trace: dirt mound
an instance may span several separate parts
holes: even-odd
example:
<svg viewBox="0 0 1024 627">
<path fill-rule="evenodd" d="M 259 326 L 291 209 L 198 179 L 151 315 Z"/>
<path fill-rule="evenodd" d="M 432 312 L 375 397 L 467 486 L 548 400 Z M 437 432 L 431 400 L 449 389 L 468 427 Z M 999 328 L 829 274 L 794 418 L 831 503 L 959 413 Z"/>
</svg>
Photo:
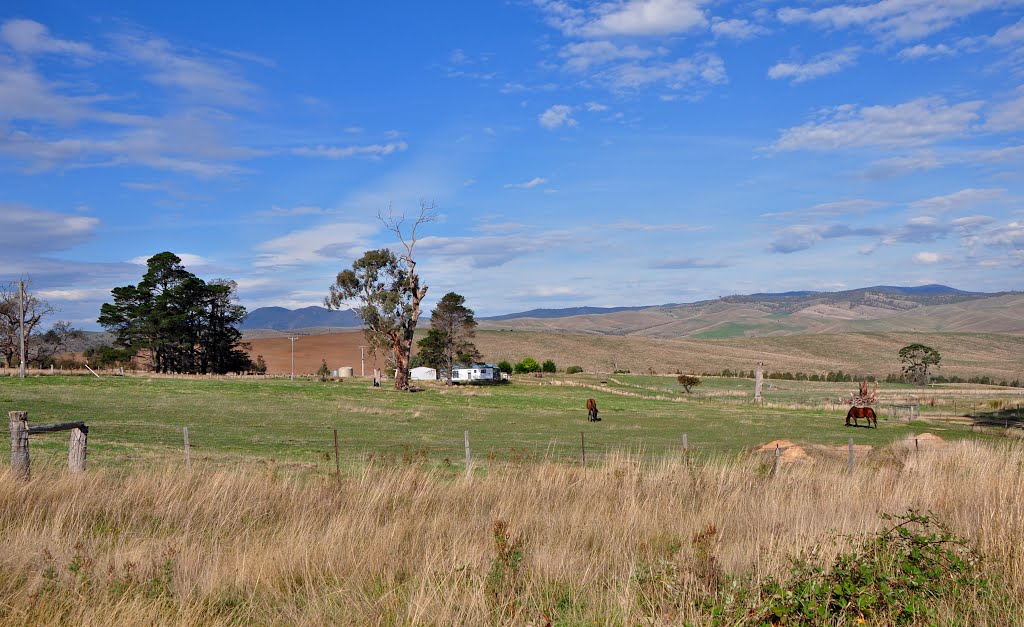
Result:
<svg viewBox="0 0 1024 627">
<path fill-rule="evenodd" d="M 769 452 L 773 453 L 777 447 L 780 449 L 780 461 L 783 463 L 803 463 L 814 464 L 814 459 L 807 452 L 805 448 L 791 441 L 783 439 L 771 441 L 756 448 L 756 452 Z"/>
<path fill-rule="evenodd" d="M 907 436 L 903 441 L 903 445 L 909 448 L 923 450 L 932 450 L 944 448 L 947 444 L 944 439 L 936 435 L 927 432 L 920 434 Z"/>
</svg>

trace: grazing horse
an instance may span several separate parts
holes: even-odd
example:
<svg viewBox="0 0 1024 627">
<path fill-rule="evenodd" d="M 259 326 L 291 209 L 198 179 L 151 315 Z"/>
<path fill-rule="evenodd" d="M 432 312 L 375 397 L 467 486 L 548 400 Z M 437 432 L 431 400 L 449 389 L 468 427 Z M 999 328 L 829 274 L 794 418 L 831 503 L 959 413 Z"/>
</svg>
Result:
<svg viewBox="0 0 1024 627">
<path fill-rule="evenodd" d="M 874 410 L 870 407 L 851 407 L 846 417 L 846 426 L 850 426 L 850 419 L 853 418 L 854 426 L 859 426 L 858 421 L 859 418 L 865 418 L 869 428 L 873 425 L 877 429 L 877 418 Z"/>
<path fill-rule="evenodd" d="M 587 400 L 586 405 L 588 412 L 588 420 L 592 422 L 601 420 L 598 416 L 598 411 L 597 404 L 595 400 L 591 398 Z"/>
</svg>

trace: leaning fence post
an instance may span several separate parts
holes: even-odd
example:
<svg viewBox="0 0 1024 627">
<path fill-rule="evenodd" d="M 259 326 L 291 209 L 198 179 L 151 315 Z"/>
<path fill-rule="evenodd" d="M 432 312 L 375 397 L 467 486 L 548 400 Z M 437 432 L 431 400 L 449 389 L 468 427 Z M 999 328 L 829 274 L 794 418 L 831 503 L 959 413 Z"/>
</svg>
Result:
<svg viewBox="0 0 1024 627">
<path fill-rule="evenodd" d="M 467 475 L 470 473 L 470 465 L 471 459 L 470 450 L 469 433 L 467 429 L 464 433 L 465 451 L 465 463 Z"/>
<path fill-rule="evenodd" d="M 587 468 L 586 467 L 585 442 L 584 433 L 585 432 L 581 431 L 581 444 L 582 464 L 583 468 Z"/>
<path fill-rule="evenodd" d="M 188 427 L 184 427 L 183 430 L 184 441 L 185 455 L 186 465 L 191 468 L 190 453 L 190 447 L 189 434 Z"/>
<path fill-rule="evenodd" d="M 30 479 L 30 460 L 27 421 L 28 417 L 28 411 L 9 411 L 11 440 L 11 460 L 12 472 L 17 479 Z"/>
<path fill-rule="evenodd" d="M 779 475 L 781 460 L 781 453 L 780 446 L 776 444 L 773 474 L 775 476 Z"/>
<path fill-rule="evenodd" d="M 84 472 L 86 468 L 87 446 L 88 429 L 85 425 L 71 430 L 68 457 L 68 464 L 69 472 L 74 473 L 79 473 Z"/>
<path fill-rule="evenodd" d="M 853 438 L 849 438 L 848 443 L 848 449 L 849 453 L 848 458 L 848 473 L 851 477 L 854 473 L 854 449 Z"/>
<path fill-rule="evenodd" d="M 341 476 L 340 469 L 340 458 L 339 453 L 338 434 L 337 429 L 333 429 L 334 445 L 334 449 L 336 465 L 336 474 L 339 480 Z"/>
</svg>

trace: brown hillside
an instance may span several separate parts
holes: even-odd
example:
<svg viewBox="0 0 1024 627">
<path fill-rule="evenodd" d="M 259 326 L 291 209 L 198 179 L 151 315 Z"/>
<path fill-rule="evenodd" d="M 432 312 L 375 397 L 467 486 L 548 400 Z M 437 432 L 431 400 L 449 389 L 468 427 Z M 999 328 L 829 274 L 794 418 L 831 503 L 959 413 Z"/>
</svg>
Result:
<svg viewBox="0 0 1024 627">
<path fill-rule="evenodd" d="M 553 359 L 560 368 L 577 365 L 589 371 L 609 372 L 617 368 L 645 373 L 650 367 L 659 373 L 684 372 L 718 372 L 725 368 L 752 370 L 758 360 L 765 360 L 768 370 L 825 374 L 832 370 L 884 376 L 901 370 L 897 355 L 901 347 L 918 341 L 933 347 L 943 355 L 940 373 L 965 377 L 986 375 L 1000 379 L 1024 378 L 1024 337 L 992 334 L 923 334 L 913 333 L 813 334 L 722 340 L 654 339 L 646 337 L 512 331 L 478 331 L 476 344 L 487 360 L 516 362 L 529 355 L 538 360 Z"/>
<path fill-rule="evenodd" d="M 367 344 L 364 335 L 361 331 L 334 333 L 301 336 L 295 342 L 295 374 L 313 374 L 321 365 L 322 360 L 326 360 L 331 370 L 347 366 L 353 367 L 356 375 L 360 375 L 360 350 L 358 346 Z M 262 355 L 267 364 L 269 374 L 286 374 L 290 373 L 291 353 L 291 341 L 286 337 L 246 339 L 251 346 L 249 351 L 254 361 L 257 355 Z M 379 355 L 375 361 L 367 348 L 365 365 L 367 376 L 372 376 L 373 367 L 381 368 L 384 362 Z"/>
</svg>

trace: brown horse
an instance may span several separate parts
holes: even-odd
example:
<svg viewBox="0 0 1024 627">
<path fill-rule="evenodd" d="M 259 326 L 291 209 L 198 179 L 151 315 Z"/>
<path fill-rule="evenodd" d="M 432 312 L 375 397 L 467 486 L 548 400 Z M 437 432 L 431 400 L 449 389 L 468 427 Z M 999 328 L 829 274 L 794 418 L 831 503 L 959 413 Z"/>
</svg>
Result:
<svg viewBox="0 0 1024 627">
<path fill-rule="evenodd" d="M 870 407 L 851 407 L 846 417 L 846 426 L 850 426 L 850 419 L 853 418 L 854 426 L 859 426 L 858 419 L 862 418 L 866 419 L 867 426 L 877 428 L 877 418 L 874 410 Z"/>
<path fill-rule="evenodd" d="M 587 400 L 586 405 L 588 412 L 588 420 L 592 422 L 601 420 L 598 416 L 598 411 L 597 404 L 595 400 L 591 398 Z"/>
</svg>

